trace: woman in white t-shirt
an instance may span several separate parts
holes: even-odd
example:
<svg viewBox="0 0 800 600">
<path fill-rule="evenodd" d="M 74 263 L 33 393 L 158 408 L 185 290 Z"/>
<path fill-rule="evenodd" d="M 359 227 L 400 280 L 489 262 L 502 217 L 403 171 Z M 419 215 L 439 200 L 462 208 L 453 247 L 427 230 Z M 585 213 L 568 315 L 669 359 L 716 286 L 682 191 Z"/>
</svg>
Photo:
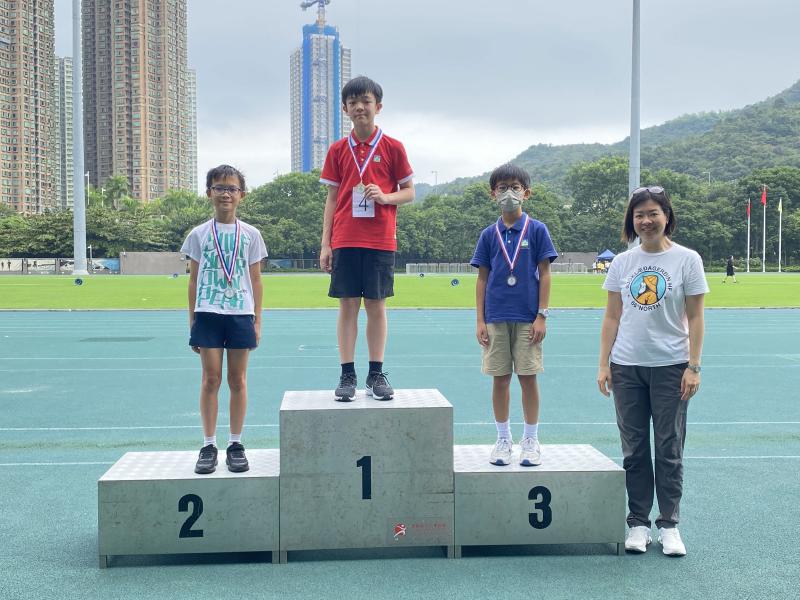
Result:
<svg viewBox="0 0 800 600">
<path fill-rule="evenodd" d="M 629 511 L 625 549 L 631 552 L 645 552 L 651 540 L 650 513 L 656 493 L 660 513 L 656 521 L 664 555 L 683 556 L 687 552 L 677 528 L 683 480 L 682 462 L 688 401 L 700 388 L 700 367 L 704 328 L 704 294 L 708 292 L 702 261 L 698 253 L 675 243 L 669 238 L 675 229 L 676 220 L 667 192 L 659 186 L 634 189 L 629 201 L 622 230 L 622 241 L 633 242 L 638 236 L 640 244 L 617 256 L 611 264 L 603 286 L 609 293 L 601 331 L 600 362 L 597 380 L 600 391 L 607 396 L 613 393 L 622 446 Z M 650 453 L 650 423 L 652 419 L 655 447 L 655 466 Z"/>
</svg>

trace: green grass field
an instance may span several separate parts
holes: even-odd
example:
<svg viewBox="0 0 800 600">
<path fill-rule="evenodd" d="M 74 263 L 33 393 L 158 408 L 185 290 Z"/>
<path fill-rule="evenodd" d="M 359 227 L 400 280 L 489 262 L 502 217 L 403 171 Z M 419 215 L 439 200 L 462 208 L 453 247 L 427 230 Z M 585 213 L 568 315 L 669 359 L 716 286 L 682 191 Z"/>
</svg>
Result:
<svg viewBox="0 0 800 600">
<path fill-rule="evenodd" d="M 187 304 L 187 277 L 94 275 L 83 277 L 84 285 L 76 286 L 72 276 L 33 275 L 23 276 L 0 276 L 0 309 L 184 309 Z M 800 307 L 800 274 L 777 274 L 745 273 L 737 275 L 739 282 L 722 284 L 723 274 L 709 273 L 707 277 L 711 291 L 706 300 L 707 307 Z M 423 277 L 402 274 L 396 276 L 394 297 L 388 302 L 391 308 L 474 308 L 475 275 L 427 275 Z M 323 274 L 313 275 L 299 274 L 277 275 L 264 275 L 264 308 L 334 308 L 338 303 L 327 296 L 329 278 Z M 551 304 L 554 308 L 604 307 L 606 294 L 601 288 L 602 275 L 584 275 L 554 274 Z M 450 282 L 457 278 L 459 283 L 454 287 Z"/>
</svg>

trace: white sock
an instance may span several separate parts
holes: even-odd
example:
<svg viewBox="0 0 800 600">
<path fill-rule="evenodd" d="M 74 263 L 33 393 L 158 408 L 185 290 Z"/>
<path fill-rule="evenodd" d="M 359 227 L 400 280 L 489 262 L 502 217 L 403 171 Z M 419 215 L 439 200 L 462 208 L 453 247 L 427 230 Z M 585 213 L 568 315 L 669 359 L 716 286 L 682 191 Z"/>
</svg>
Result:
<svg viewBox="0 0 800 600">
<path fill-rule="evenodd" d="M 216 448 L 216 436 L 214 435 L 212 436 L 208 436 L 204 437 L 204 446 L 211 445 L 215 446 Z"/>
<path fill-rule="evenodd" d="M 241 443 L 241 433 L 237 434 L 230 433 L 228 446 L 232 445 L 234 443 Z"/>
<path fill-rule="evenodd" d="M 529 438 L 533 439 L 538 440 L 538 423 L 532 424 L 524 423 L 524 427 L 523 438 Z"/>
<path fill-rule="evenodd" d="M 496 425 L 498 437 L 498 440 L 502 438 L 511 441 L 512 437 L 510 429 L 510 419 L 504 422 L 500 422 L 496 421 Z"/>
</svg>

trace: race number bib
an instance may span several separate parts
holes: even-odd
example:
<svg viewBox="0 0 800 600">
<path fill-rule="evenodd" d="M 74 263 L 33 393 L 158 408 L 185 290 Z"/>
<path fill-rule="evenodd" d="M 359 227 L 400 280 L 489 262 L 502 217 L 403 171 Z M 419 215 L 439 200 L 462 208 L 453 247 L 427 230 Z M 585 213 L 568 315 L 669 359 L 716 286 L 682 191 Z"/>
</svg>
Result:
<svg viewBox="0 0 800 600">
<path fill-rule="evenodd" d="M 363 185 L 358 185 L 353 188 L 352 195 L 352 216 L 358 218 L 373 218 L 375 215 L 375 206 L 374 201 L 365 197 L 365 189 Z"/>
</svg>

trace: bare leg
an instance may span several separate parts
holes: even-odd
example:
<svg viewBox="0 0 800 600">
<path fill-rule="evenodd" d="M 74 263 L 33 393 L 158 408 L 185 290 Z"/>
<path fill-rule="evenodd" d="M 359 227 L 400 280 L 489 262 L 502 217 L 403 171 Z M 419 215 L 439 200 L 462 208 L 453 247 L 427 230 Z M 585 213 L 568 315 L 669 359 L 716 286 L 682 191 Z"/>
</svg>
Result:
<svg viewBox="0 0 800 600">
<path fill-rule="evenodd" d="M 354 361 L 355 346 L 358 332 L 358 318 L 361 302 L 360 296 L 353 298 L 339 298 L 340 305 L 337 323 L 337 336 L 341 363 L 348 363 Z"/>
<path fill-rule="evenodd" d="M 493 381 L 492 397 L 494 416 L 495 420 L 502 423 L 509 420 L 510 390 L 510 382 L 513 375 L 509 374 L 508 375 L 494 376 Z"/>
<path fill-rule="evenodd" d="M 364 304 L 367 315 L 367 325 L 366 332 L 369 356 L 369 361 L 383 361 L 385 348 L 387 337 L 387 324 L 386 305 L 385 300 L 369 299 L 364 298 Z"/>
<path fill-rule="evenodd" d="M 221 375 L 223 356 L 223 348 L 200 348 L 200 352 L 202 368 L 202 376 L 200 400 L 200 410 L 204 434 L 207 438 L 215 435 L 218 412 L 218 393 L 221 383 Z"/>
<path fill-rule="evenodd" d="M 538 385 L 536 375 L 518 375 L 518 377 L 522 391 L 522 404 L 525 423 L 532 425 L 538 423 L 539 417 L 539 406 L 540 402 Z"/>
<path fill-rule="evenodd" d="M 247 388 L 246 373 L 250 349 L 228 349 L 227 354 L 228 359 L 227 366 L 227 379 L 230 390 L 230 433 L 235 434 L 241 434 L 245 418 L 247 405 Z"/>
</svg>

